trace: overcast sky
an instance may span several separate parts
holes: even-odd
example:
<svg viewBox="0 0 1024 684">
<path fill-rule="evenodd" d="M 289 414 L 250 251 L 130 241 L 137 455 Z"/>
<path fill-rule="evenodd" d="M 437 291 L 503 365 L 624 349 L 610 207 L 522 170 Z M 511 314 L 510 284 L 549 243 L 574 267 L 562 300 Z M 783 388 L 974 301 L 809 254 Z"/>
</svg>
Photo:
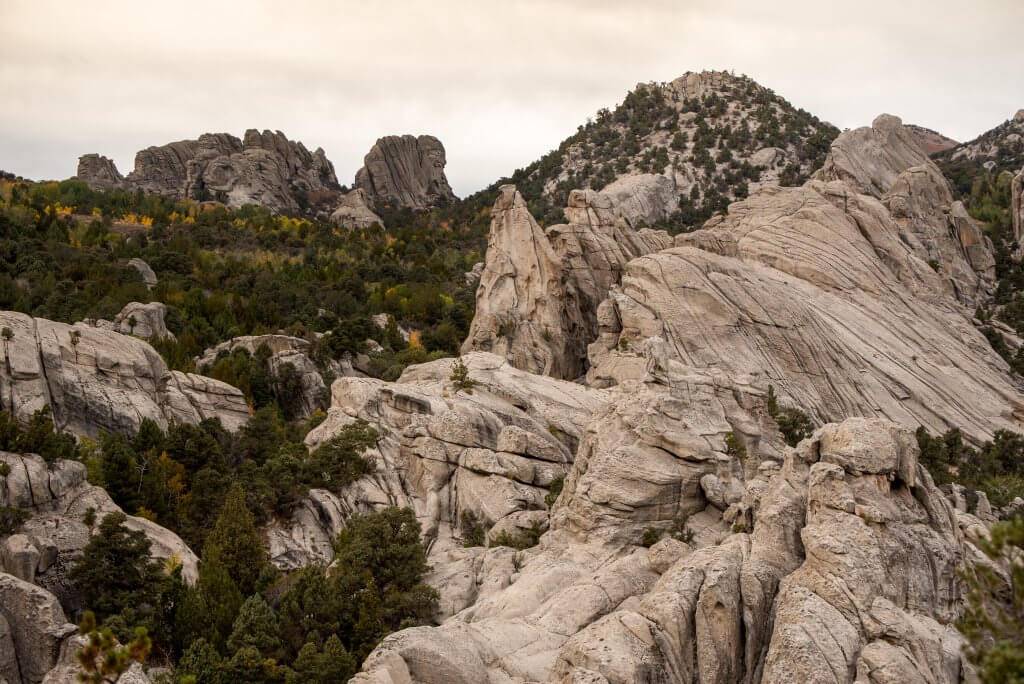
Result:
<svg viewBox="0 0 1024 684">
<path fill-rule="evenodd" d="M 798 105 L 843 128 L 864 125 L 882 110 L 964 141 L 1024 109 L 1024 0 L 864 0 L 858 1 L 588 0 L 278 1 L 0 0 L 0 168 L 36 179 L 72 176 L 79 154 L 97 152 L 113 157 L 122 173 L 130 172 L 137 149 L 214 131 L 242 135 L 246 128 L 279 129 L 313 149 L 321 145 L 334 163 L 341 182 L 350 184 L 365 152 L 381 134 L 430 133 L 440 138 L 448 151 L 447 175 L 461 197 L 536 159 L 570 134 L 600 107 L 615 105 L 638 81 L 668 81 L 689 70 L 730 69 L 746 74 Z"/>
</svg>

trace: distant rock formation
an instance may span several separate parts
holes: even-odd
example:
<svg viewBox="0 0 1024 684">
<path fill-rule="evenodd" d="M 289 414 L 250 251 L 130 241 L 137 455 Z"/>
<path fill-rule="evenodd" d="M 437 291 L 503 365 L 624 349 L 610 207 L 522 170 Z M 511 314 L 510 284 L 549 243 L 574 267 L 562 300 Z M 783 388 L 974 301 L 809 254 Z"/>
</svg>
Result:
<svg viewBox="0 0 1024 684">
<path fill-rule="evenodd" d="M 363 188 L 357 188 L 342 196 L 341 203 L 331 215 L 331 221 L 344 228 L 357 229 L 367 228 L 375 224 L 384 226 L 383 220 L 370 208 L 366 192 Z"/>
<path fill-rule="evenodd" d="M 147 262 L 135 256 L 127 262 L 127 265 L 135 269 L 139 274 L 147 289 L 151 289 L 157 285 L 159 281 L 155 273 Z"/>
<path fill-rule="evenodd" d="M 96 154 L 86 154 L 79 158 L 76 177 L 86 182 L 91 188 L 105 190 L 125 188 L 125 180 L 116 167 L 115 163 L 107 157 Z"/>
<path fill-rule="evenodd" d="M 88 326 L 113 331 L 126 335 L 133 335 L 144 339 L 175 338 L 174 334 L 167 329 L 165 321 L 167 308 L 162 302 L 152 302 L 144 304 L 139 302 L 130 302 L 116 315 L 113 321 L 102 319 L 88 319 L 75 324 Z"/>
<path fill-rule="evenodd" d="M 322 149 L 310 153 L 302 143 L 289 140 L 283 133 L 249 129 L 242 140 L 227 133 L 201 135 L 198 139 L 180 141 L 141 150 L 136 154 L 134 170 L 122 180 L 112 161 L 94 154 L 80 158 L 78 177 L 96 188 L 122 187 L 136 189 L 177 199 L 216 200 L 234 208 L 254 203 L 275 211 L 297 212 L 335 204 L 340 190 L 333 166 Z"/>
<path fill-rule="evenodd" d="M 364 166 L 356 173 L 355 186 L 365 191 L 366 197 L 374 208 L 378 210 L 383 206 L 421 210 L 443 205 L 456 199 L 444 173 L 446 159 L 444 147 L 437 138 L 427 135 L 382 136 L 374 145 L 364 158 Z"/>
<path fill-rule="evenodd" d="M 226 429 L 235 430 L 249 419 L 249 410 L 242 392 L 225 383 L 198 375 L 169 370 L 162 358 L 150 345 L 138 338 L 81 324 L 73 326 L 8 311 L 0 312 L 0 326 L 10 332 L 0 343 L 0 406 L 20 420 L 28 420 L 34 412 L 46 406 L 50 407 L 56 425 L 77 435 L 94 436 L 104 431 L 134 434 L 144 418 L 150 418 L 164 429 L 172 421 L 196 424 L 205 418 L 218 418 Z"/>
</svg>

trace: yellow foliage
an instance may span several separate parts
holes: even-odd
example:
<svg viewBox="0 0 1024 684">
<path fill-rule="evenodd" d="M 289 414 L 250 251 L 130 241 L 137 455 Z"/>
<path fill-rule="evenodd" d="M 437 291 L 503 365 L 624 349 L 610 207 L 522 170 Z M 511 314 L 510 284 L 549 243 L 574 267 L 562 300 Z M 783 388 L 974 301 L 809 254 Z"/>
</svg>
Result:
<svg viewBox="0 0 1024 684">
<path fill-rule="evenodd" d="M 423 346 L 421 340 L 421 331 L 417 330 L 412 330 L 409 334 L 408 346 L 411 348 L 422 348 Z"/>
<path fill-rule="evenodd" d="M 94 217 L 98 218 L 102 218 L 102 210 L 98 207 L 93 207 L 91 211 L 91 215 Z"/>
<path fill-rule="evenodd" d="M 141 225 L 147 227 L 153 226 L 154 218 L 144 215 L 139 215 L 133 212 L 129 212 L 120 219 L 123 222 L 135 225 Z"/>
</svg>

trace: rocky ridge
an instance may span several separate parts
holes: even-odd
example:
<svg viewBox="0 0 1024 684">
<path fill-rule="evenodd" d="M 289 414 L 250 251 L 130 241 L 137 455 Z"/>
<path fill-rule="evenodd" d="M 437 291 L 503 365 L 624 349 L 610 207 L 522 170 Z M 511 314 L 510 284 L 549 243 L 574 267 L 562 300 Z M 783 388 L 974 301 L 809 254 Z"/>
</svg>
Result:
<svg viewBox="0 0 1024 684">
<path fill-rule="evenodd" d="M 175 199 L 216 200 L 233 207 L 256 203 L 275 211 L 297 212 L 323 203 L 334 204 L 341 191 L 333 167 L 321 148 L 310 153 L 302 143 L 289 140 L 283 133 L 249 129 L 242 140 L 230 134 L 204 134 L 195 140 L 186 140 L 144 149 L 136 154 L 134 170 L 123 178 L 109 159 L 93 154 L 80 157 L 77 177 L 98 189 L 137 189 Z"/>
</svg>

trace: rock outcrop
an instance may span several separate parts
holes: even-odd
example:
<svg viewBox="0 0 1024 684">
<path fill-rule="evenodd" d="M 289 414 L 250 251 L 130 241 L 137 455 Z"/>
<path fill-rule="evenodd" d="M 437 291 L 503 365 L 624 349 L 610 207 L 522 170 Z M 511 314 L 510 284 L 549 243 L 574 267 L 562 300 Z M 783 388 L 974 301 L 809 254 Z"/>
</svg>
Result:
<svg viewBox="0 0 1024 684">
<path fill-rule="evenodd" d="M 219 418 L 226 429 L 235 430 L 249 418 L 248 406 L 241 392 L 228 384 L 197 375 L 168 370 L 166 363 L 149 344 L 137 338 L 85 325 L 72 326 L 13 312 L 0 312 L 0 327 L 10 331 L 10 339 L 0 340 L 0 405 L 20 420 L 27 420 L 39 409 L 49 405 L 56 426 L 79 435 L 95 436 L 102 430 L 131 434 L 137 430 L 144 418 L 150 418 L 164 428 L 171 421 L 197 423 L 206 418 Z"/>
<path fill-rule="evenodd" d="M 622 216 L 609 196 L 591 191 L 572 191 L 565 212 L 567 223 L 540 229 L 515 186 L 503 186 L 492 210 L 492 220 L 485 264 L 477 291 L 477 310 L 462 351 L 483 350 L 503 356 L 515 367 L 564 379 L 575 379 L 586 371 L 586 346 L 598 333 L 598 306 L 631 258 L 669 246 L 671 238 L 664 231 L 636 230 Z"/>
<path fill-rule="evenodd" d="M 96 154 L 86 154 L 79 158 L 76 177 L 86 182 L 91 188 L 105 190 L 120 189 L 126 186 L 123 178 L 112 159 Z"/>
<path fill-rule="evenodd" d="M 945 151 L 957 147 L 960 143 L 936 131 L 925 127 L 912 124 L 903 124 L 914 136 L 919 146 L 924 150 L 926 154 L 930 155 Z"/>
<path fill-rule="evenodd" d="M 609 197 L 618 209 L 620 215 L 632 225 L 652 225 L 666 219 L 679 208 L 679 195 L 673 179 L 662 175 L 650 174 L 635 174 L 623 176 L 604 187 L 600 192 Z"/>
<path fill-rule="evenodd" d="M 368 198 L 363 188 L 357 188 L 342 196 L 340 204 L 331 215 L 331 221 L 344 228 L 357 229 L 369 228 L 374 225 L 384 226 L 383 221 L 370 207 Z"/>
<path fill-rule="evenodd" d="M 39 684 L 50 670 L 57 664 L 63 643 L 77 628 L 67 620 L 60 604 L 54 596 L 43 589 L 9 574 L 0 573 L 0 678 L 12 684 Z"/>
<path fill-rule="evenodd" d="M 378 210 L 385 205 L 395 208 L 405 208 L 420 210 L 443 205 L 456 199 L 444 173 L 446 159 L 444 147 L 437 138 L 427 135 L 403 135 L 380 137 L 364 158 L 364 165 L 356 174 L 355 187 L 364 191 L 370 204 Z"/>
<path fill-rule="evenodd" d="M 127 264 L 138 272 L 142 280 L 149 290 L 158 285 L 158 278 L 153 270 L 146 261 L 136 257 L 129 260 Z"/>
<path fill-rule="evenodd" d="M 333 167 L 322 149 L 311 152 L 301 143 L 288 140 L 283 133 L 249 129 L 242 140 L 229 134 L 204 134 L 195 140 L 184 140 L 142 150 L 136 154 L 134 170 L 121 182 L 121 187 L 136 189 L 177 199 L 216 200 L 233 207 L 256 203 L 275 211 L 303 212 L 321 204 L 335 204 L 340 190 Z M 102 188 L 111 186 L 107 178 L 118 172 L 97 155 L 86 155 L 80 159 L 78 177 L 95 187 Z"/>
<path fill-rule="evenodd" d="M 332 554 L 330 543 L 349 514 L 390 504 L 411 507 L 419 518 L 432 560 L 454 555 L 472 567 L 471 557 L 481 554 L 460 548 L 469 514 L 485 529 L 502 524 L 514 526 L 524 512 L 546 511 L 545 497 L 552 482 L 565 476 L 586 422 L 607 400 L 602 391 L 517 370 L 495 355 L 475 352 L 462 357 L 475 384 L 469 391 L 451 385 L 452 358 L 411 367 L 393 384 L 370 378 L 341 378 L 332 385 L 332 404 L 326 420 L 305 438 L 311 448 L 322 444 L 357 419 L 367 420 L 379 433 L 377 446 L 367 454 L 375 465 L 374 474 L 355 483 L 341 497 L 316 489 L 289 522 L 273 524 L 268 533 L 272 560 L 281 567 L 291 567 L 315 561 L 329 561 Z M 475 593 L 461 599 L 458 610 L 472 602 Z M 450 559 L 436 565 L 448 566 Z"/>
<path fill-rule="evenodd" d="M 59 461 L 50 468 L 38 455 L 0 452 L 0 461 L 10 469 L 8 475 L 0 477 L 0 506 L 8 506 L 27 511 L 32 515 L 20 528 L 20 534 L 8 538 L 5 543 L 3 571 L 40 585 L 59 597 L 65 606 L 80 606 L 80 597 L 73 596 L 67 584 L 67 572 L 88 542 L 93 530 L 84 520 L 89 509 L 93 509 L 97 523 L 106 514 L 122 511 L 102 488 L 87 483 L 85 465 L 76 461 Z M 189 582 L 195 582 L 198 570 L 198 558 L 176 534 L 144 518 L 129 516 L 125 524 L 130 528 L 144 532 L 152 544 L 151 552 L 155 558 L 170 559 L 181 564 L 183 577 Z M 37 559 L 32 577 L 25 577 L 23 564 L 29 555 Z M 23 553 L 11 554 L 9 547 L 20 548 Z M 23 535 L 26 545 L 19 540 L 12 544 L 10 540 Z M 34 555 L 28 547 L 36 549 Z"/>
</svg>

